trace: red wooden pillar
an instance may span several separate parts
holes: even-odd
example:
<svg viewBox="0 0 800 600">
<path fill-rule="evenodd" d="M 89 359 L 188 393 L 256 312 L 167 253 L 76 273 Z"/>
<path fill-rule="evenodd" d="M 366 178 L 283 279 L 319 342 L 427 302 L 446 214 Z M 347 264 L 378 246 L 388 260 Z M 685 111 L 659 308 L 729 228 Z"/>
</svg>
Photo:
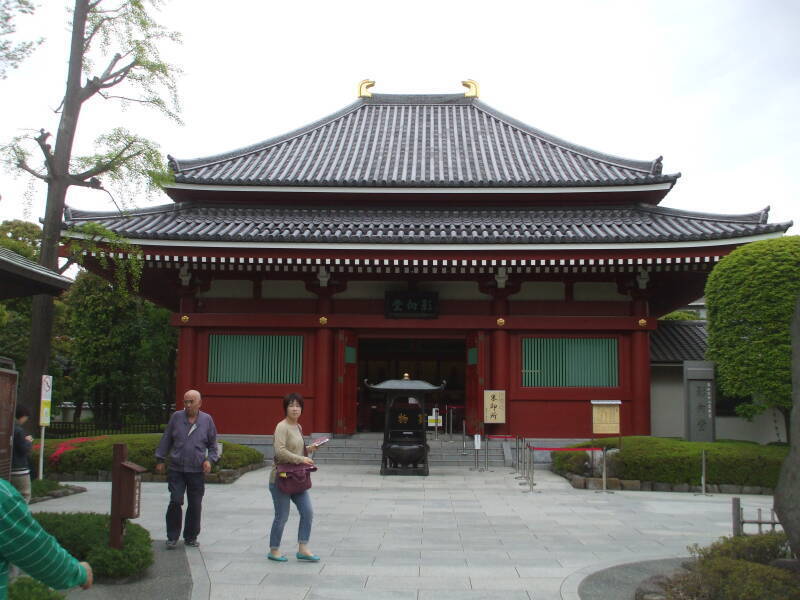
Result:
<svg viewBox="0 0 800 600">
<path fill-rule="evenodd" d="M 332 374 L 334 357 L 333 340 L 333 332 L 324 326 L 316 332 L 316 367 L 314 409 L 314 432 L 329 433 L 333 431 L 332 426 Z"/>
<path fill-rule="evenodd" d="M 184 393 L 190 389 L 196 389 L 198 385 L 196 369 L 196 349 L 197 339 L 196 330 L 191 321 L 191 314 L 195 312 L 195 301 L 192 295 L 186 294 L 181 298 L 179 316 L 180 325 L 177 358 L 176 391 L 175 400 L 176 404 L 175 409 L 182 408 L 182 401 Z"/>
<path fill-rule="evenodd" d="M 649 319 L 649 307 L 645 293 L 640 293 L 634 296 L 633 309 L 634 315 L 644 322 L 641 329 L 632 333 L 631 354 L 632 390 L 632 417 L 630 421 L 633 431 L 622 433 L 629 435 L 649 435 L 651 431 L 651 367 L 649 341 L 649 331 L 645 328 Z"/>
<path fill-rule="evenodd" d="M 509 333 L 504 329 L 500 328 L 493 331 L 491 337 L 491 375 L 490 379 L 492 389 L 506 391 L 506 424 L 491 425 L 491 430 L 487 430 L 486 434 L 507 434 L 510 430 L 510 411 L 508 391 L 509 387 L 510 360 L 509 349 Z M 505 287 L 492 289 L 492 313 L 498 317 L 498 324 L 504 323 L 509 311 L 509 296 L 519 291 L 520 287 L 519 283 L 507 282 Z M 481 411 L 483 399 L 481 397 Z"/>
<path fill-rule="evenodd" d="M 622 432 L 627 435 L 650 435 L 651 429 L 651 399 L 650 395 L 651 377 L 651 371 L 649 341 L 649 331 L 633 331 L 632 336 L 632 422 L 633 432 Z"/>
<path fill-rule="evenodd" d="M 320 322 L 321 327 L 317 332 L 315 338 L 315 384 L 313 408 L 313 422 L 314 432 L 329 433 L 333 431 L 332 409 L 333 403 L 333 367 L 335 358 L 333 332 Z M 307 285 L 308 289 L 318 295 L 317 304 L 317 313 L 321 319 L 326 318 L 333 312 L 332 296 L 339 288 L 325 287 L 315 285 Z"/>
</svg>

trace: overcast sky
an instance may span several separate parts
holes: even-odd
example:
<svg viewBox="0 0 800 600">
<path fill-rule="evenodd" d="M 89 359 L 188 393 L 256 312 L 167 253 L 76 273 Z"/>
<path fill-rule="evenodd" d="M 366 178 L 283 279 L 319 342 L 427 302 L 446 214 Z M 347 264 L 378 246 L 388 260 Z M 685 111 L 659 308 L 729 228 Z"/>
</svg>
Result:
<svg viewBox="0 0 800 600">
<path fill-rule="evenodd" d="M 683 174 L 661 205 L 688 210 L 733 214 L 750 213 L 771 205 L 770 221 L 800 221 L 800 170 L 796 167 L 800 149 L 800 1 L 784 0 L 557 1 L 406 0 L 402 2 L 361 1 L 171 0 L 160 15 L 160 22 L 183 33 L 183 45 L 164 48 L 164 54 L 184 71 L 179 81 L 184 127 L 134 108 L 123 113 L 103 100 L 92 100 L 83 110 L 78 147 L 87 150 L 98 132 L 121 124 L 156 141 L 164 152 L 183 159 L 220 153 L 290 131 L 342 108 L 355 100 L 359 80 L 374 78 L 376 93 L 462 93 L 461 80 L 471 78 L 479 81 L 482 101 L 528 124 L 575 143 L 607 153 L 646 161 L 664 155 L 664 172 Z M 56 131 L 54 110 L 63 94 L 69 31 L 63 0 L 41 0 L 36 16 L 19 20 L 19 33 L 46 38 L 34 56 L 0 83 L 0 141 L 43 127 Z M 39 219 L 43 213 L 44 188 L 35 188 L 32 203 L 24 200 L 25 181 L 0 172 L 0 220 L 14 218 Z M 104 193 L 78 189 L 69 193 L 68 204 L 83 209 L 114 210 Z M 171 202 L 165 195 L 137 198 L 138 206 Z"/>
</svg>

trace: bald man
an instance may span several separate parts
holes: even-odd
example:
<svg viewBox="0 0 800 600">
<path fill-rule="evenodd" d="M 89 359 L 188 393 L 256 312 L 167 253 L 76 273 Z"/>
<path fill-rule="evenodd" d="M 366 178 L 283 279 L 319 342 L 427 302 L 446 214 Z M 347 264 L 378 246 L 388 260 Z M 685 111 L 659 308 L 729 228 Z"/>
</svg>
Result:
<svg viewBox="0 0 800 600">
<path fill-rule="evenodd" d="M 167 548 L 174 549 L 181 535 L 182 515 L 182 507 L 185 494 L 187 498 L 187 507 L 183 533 L 185 546 L 196 547 L 200 546 L 197 540 L 200 531 L 202 500 L 204 493 L 204 474 L 210 472 L 213 464 L 218 460 L 215 425 L 210 415 L 201 411 L 202 400 L 200 392 L 190 389 L 184 395 L 184 409 L 175 412 L 171 417 L 155 453 L 157 460 L 156 471 L 163 474 L 165 467 L 164 461 L 169 457 L 169 467 L 167 471 L 168 487 L 170 494 L 170 500 L 166 514 Z"/>
</svg>

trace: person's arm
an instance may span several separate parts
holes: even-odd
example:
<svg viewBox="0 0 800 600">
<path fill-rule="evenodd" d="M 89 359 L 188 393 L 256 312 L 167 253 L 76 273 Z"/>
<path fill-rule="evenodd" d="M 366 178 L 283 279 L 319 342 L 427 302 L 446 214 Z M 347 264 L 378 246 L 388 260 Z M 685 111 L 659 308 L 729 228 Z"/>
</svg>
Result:
<svg viewBox="0 0 800 600">
<path fill-rule="evenodd" d="M 156 470 L 163 473 L 164 467 L 164 463 L 169 453 L 173 439 L 173 430 L 174 428 L 175 412 L 171 417 L 155 451 L 155 456 L 157 461 Z"/>
<path fill-rule="evenodd" d="M 292 452 L 287 448 L 288 428 L 279 424 L 276 428 L 273 439 L 274 451 L 274 455 L 277 463 L 281 463 L 300 464 L 306 462 L 304 456 Z"/>
<path fill-rule="evenodd" d="M 4 481 L 0 491 L 0 555 L 9 562 L 16 565 L 31 576 L 56 589 L 64 589 L 76 586 L 91 586 L 91 568 L 85 567 L 74 558 L 59 544 L 55 538 L 46 532 L 32 516 L 22 497 Z"/>
<path fill-rule="evenodd" d="M 208 420 L 207 445 L 208 453 L 207 459 L 203 462 L 203 470 L 207 473 L 211 471 L 211 467 L 219 461 L 217 442 L 217 433 L 213 419 L 209 415 Z"/>
</svg>

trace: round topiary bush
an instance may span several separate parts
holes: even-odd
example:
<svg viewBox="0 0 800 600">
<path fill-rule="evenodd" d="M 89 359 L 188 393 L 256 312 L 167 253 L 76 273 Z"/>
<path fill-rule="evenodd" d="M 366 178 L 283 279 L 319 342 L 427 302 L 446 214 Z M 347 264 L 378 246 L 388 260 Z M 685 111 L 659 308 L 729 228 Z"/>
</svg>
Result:
<svg viewBox="0 0 800 600">
<path fill-rule="evenodd" d="M 129 522 L 126 526 L 122 551 L 108 547 L 110 519 L 108 515 L 93 513 L 42 513 L 33 514 L 34 518 L 66 549 L 77 559 L 91 564 L 96 578 L 117 579 L 139 574 L 152 564 L 154 559 L 149 531 L 140 526 Z"/>
</svg>

